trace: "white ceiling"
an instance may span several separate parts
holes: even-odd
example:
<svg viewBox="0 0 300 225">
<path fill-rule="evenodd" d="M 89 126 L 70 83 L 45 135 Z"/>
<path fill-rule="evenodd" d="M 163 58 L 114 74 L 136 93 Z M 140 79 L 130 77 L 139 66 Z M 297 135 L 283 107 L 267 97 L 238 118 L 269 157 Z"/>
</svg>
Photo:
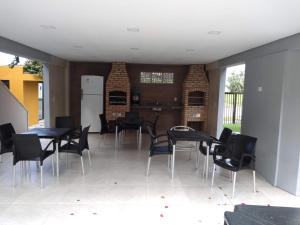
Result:
<svg viewBox="0 0 300 225">
<path fill-rule="evenodd" d="M 121 61 L 137 63 L 180 64 L 208 63 L 270 42 L 300 32 L 300 0 L 294 0 L 159 0 L 44 0 L 1 0 L 0 15 L 0 35 L 7 38 L 65 59 L 80 61 Z M 209 31 L 221 31 L 221 35 L 209 35 Z M 128 28 L 134 30 L 138 28 L 139 32 L 128 31 Z"/>
</svg>

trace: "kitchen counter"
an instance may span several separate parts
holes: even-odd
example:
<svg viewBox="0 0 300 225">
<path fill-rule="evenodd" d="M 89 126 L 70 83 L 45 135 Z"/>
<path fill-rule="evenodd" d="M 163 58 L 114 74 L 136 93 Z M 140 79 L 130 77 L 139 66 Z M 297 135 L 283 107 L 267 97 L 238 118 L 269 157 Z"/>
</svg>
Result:
<svg viewBox="0 0 300 225">
<path fill-rule="evenodd" d="M 131 111 L 139 112 L 140 117 L 149 121 L 154 121 L 156 115 L 159 115 L 159 121 L 158 119 L 157 129 L 160 130 L 166 130 L 173 126 L 177 125 L 181 125 L 180 124 L 182 113 L 183 106 L 182 105 L 162 104 L 156 105 L 158 104 L 154 104 L 148 103 L 150 104 L 132 105 L 131 106 Z"/>
<path fill-rule="evenodd" d="M 131 105 L 131 108 L 134 109 L 147 109 L 155 111 L 172 110 L 179 110 L 183 109 L 183 106 L 181 105 Z"/>
</svg>

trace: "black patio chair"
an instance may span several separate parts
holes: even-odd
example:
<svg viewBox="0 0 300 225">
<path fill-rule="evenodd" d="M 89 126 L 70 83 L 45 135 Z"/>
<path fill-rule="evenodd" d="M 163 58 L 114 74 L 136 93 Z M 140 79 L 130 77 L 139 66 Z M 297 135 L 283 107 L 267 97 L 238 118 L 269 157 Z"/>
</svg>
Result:
<svg viewBox="0 0 300 225">
<path fill-rule="evenodd" d="M 83 161 L 82 152 L 86 149 L 88 150 L 88 154 L 90 165 L 91 163 L 90 154 L 89 150 L 90 149 L 86 148 L 87 137 L 88 137 L 88 133 L 90 126 L 84 128 L 79 139 L 79 142 L 75 142 L 74 140 L 71 140 L 65 144 L 59 147 L 59 152 L 69 153 L 73 154 L 77 154 L 80 155 L 81 158 L 82 172 L 84 176 L 84 166 Z"/>
<path fill-rule="evenodd" d="M 79 127 L 74 125 L 74 122 L 72 117 L 70 116 L 58 116 L 60 117 L 56 117 L 56 128 L 69 128 L 73 131 L 68 134 L 69 138 L 74 139 L 79 139 L 81 135 L 82 129 L 82 128 L 80 125 Z"/>
<path fill-rule="evenodd" d="M 146 129 L 150 137 L 150 141 L 149 156 L 148 160 L 146 176 L 150 175 L 149 174 L 150 166 L 152 157 L 158 155 L 168 155 L 168 168 L 170 168 L 170 164 L 172 152 L 172 148 L 167 134 L 163 134 L 155 136 L 152 131 L 152 129 L 150 126 L 146 126 Z"/>
<path fill-rule="evenodd" d="M 149 126 L 152 130 L 153 134 L 156 135 L 157 133 L 157 124 L 159 117 L 159 115 L 156 115 L 154 121 L 150 121 L 146 120 L 143 121 L 143 126 L 146 130 L 146 126 Z"/>
<path fill-rule="evenodd" d="M 125 118 L 123 122 L 122 127 L 125 131 L 127 129 L 131 129 L 138 130 L 139 129 L 141 124 L 140 125 L 140 120 L 139 113 L 137 112 L 126 112 L 125 114 Z"/>
<path fill-rule="evenodd" d="M 82 131 L 82 127 L 80 126 L 75 126 L 73 119 L 71 116 L 59 116 L 61 117 L 56 117 L 56 128 L 69 128 L 73 130 L 64 138 L 62 140 L 68 141 L 70 140 L 79 139 L 81 135 Z M 89 149 L 88 139 L 87 141 L 86 139 L 86 148 Z"/>
<path fill-rule="evenodd" d="M 0 156 L 5 153 L 13 153 L 13 142 L 12 138 L 15 133 L 16 133 L 14 128 L 12 124 L 11 123 L 8 123 L 0 125 L 0 141 L 1 143 Z"/>
<path fill-rule="evenodd" d="M 215 171 L 216 165 L 232 172 L 233 182 L 232 196 L 234 197 L 235 191 L 236 175 L 239 170 L 249 169 L 253 171 L 253 186 L 254 192 L 256 191 L 255 182 L 255 147 L 257 140 L 257 138 L 245 135 L 237 134 L 239 135 L 231 135 L 226 145 L 217 145 L 214 152 L 213 156 L 214 164 L 211 185 L 213 187 Z"/>
<path fill-rule="evenodd" d="M 207 144 L 208 145 L 204 146 L 202 141 L 199 146 L 199 150 L 205 157 L 205 162 L 208 162 L 203 164 L 203 176 L 208 169 L 208 165 L 209 159 L 206 157 L 209 157 L 209 155 L 213 155 L 215 146 L 218 145 L 226 145 L 232 133 L 232 130 L 228 128 L 224 128 L 219 138 L 219 139 L 215 137 L 211 136 L 211 141 L 205 144 Z M 208 156 L 207 153 L 207 149 L 208 151 Z M 219 150 L 220 152 L 220 149 Z"/>
<path fill-rule="evenodd" d="M 100 135 L 102 135 L 108 133 L 109 133 L 109 127 L 108 123 L 104 114 L 99 114 L 100 124 L 101 124 Z"/>
<path fill-rule="evenodd" d="M 48 150 L 49 146 L 53 143 L 53 141 L 49 142 L 49 143 L 43 150 L 38 136 L 34 134 L 15 134 L 12 139 L 13 141 L 14 146 L 13 165 L 13 186 L 15 186 L 16 168 L 16 164 L 20 161 L 36 161 L 40 163 L 40 181 L 41 189 L 43 186 L 43 162 L 44 160 L 55 152 L 55 150 Z M 52 156 L 52 170 L 54 170 L 54 159 Z"/>
</svg>

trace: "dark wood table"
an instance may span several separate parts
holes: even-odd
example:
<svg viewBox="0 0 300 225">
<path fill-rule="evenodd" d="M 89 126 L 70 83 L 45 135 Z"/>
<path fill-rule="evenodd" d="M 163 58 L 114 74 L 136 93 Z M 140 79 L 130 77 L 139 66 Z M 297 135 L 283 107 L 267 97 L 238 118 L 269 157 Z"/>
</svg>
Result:
<svg viewBox="0 0 300 225">
<path fill-rule="evenodd" d="M 246 225 L 300 225 L 300 208 L 282 207 L 267 206 L 249 205 L 238 205 L 234 207 L 234 212 L 224 212 L 224 220 L 225 224 L 230 225 L 241 225 L 239 224 Z"/>
<path fill-rule="evenodd" d="M 69 128 L 34 128 L 22 134 L 36 134 L 39 138 L 44 139 L 50 139 L 54 140 L 54 147 L 56 151 L 56 174 L 58 178 L 59 176 L 59 150 L 58 152 L 59 146 L 59 141 L 71 131 L 73 130 Z"/>
<path fill-rule="evenodd" d="M 183 141 L 200 142 L 210 142 L 211 140 L 211 136 L 203 132 L 195 130 L 184 131 L 174 130 L 168 130 L 167 133 L 171 141 L 173 147 L 172 166 L 172 180 L 174 176 L 175 159 L 176 145 L 176 143 L 179 141 Z M 208 173 L 206 169 L 206 179 Z M 206 164 L 208 165 L 208 156 Z M 197 149 L 197 144 L 196 147 Z"/>
</svg>

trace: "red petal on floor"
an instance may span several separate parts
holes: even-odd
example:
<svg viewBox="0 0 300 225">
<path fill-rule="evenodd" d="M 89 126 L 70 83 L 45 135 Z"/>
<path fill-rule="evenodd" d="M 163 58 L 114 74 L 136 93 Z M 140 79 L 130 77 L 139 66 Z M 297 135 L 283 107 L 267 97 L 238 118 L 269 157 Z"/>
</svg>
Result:
<svg viewBox="0 0 300 225">
<path fill-rule="evenodd" d="M 165 208 L 168 208 L 168 206 L 165 206 Z"/>
<path fill-rule="evenodd" d="M 160 217 L 164 217 L 164 215 L 162 214 L 160 214 Z"/>
</svg>

